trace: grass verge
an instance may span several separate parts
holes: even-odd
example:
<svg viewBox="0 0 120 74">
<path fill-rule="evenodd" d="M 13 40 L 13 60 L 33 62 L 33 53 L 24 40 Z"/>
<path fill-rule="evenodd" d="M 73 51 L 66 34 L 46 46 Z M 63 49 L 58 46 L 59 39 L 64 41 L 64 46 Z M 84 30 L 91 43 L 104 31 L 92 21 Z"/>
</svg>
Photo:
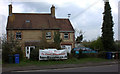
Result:
<svg viewBox="0 0 120 74">
<path fill-rule="evenodd" d="M 79 59 L 74 58 L 66 60 L 52 61 L 36 61 L 24 60 L 19 62 L 21 63 L 17 64 L 3 64 L 3 67 L 11 67 L 24 66 L 30 66 L 35 65 L 33 66 L 37 65 L 36 66 L 48 65 L 52 65 L 65 64 L 82 64 L 91 62 L 94 63 L 105 62 L 112 61 L 114 60 L 110 60 L 99 58 L 83 58 Z"/>
</svg>

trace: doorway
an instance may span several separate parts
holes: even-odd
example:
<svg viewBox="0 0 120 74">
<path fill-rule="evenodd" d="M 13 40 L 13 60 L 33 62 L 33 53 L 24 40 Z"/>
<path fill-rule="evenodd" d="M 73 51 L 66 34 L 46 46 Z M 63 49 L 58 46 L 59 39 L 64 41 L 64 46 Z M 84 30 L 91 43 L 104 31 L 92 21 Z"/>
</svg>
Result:
<svg viewBox="0 0 120 74">
<path fill-rule="evenodd" d="M 61 45 L 61 48 L 66 49 L 67 53 L 71 53 L 72 47 L 71 49 L 71 45 Z"/>
<path fill-rule="evenodd" d="M 26 56 L 29 60 L 30 58 L 30 52 L 35 49 L 35 46 L 28 46 L 24 47 L 26 48 Z"/>
</svg>

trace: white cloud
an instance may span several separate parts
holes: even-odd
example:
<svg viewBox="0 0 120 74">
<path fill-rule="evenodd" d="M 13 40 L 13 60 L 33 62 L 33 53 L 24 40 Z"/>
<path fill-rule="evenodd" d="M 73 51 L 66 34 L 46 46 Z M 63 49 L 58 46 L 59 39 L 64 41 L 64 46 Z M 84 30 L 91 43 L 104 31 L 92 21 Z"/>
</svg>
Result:
<svg viewBox="0 0 120 74">
<path fill-rule="evenodd" d="M 13 12 L 16 13 L 34 12 L 48 12 L 46 13 L 50 12 L 50 8 L 53 3 L 56 7 L 56 16 L 58 17 L 62 17 L 67 18 L 67 14 L 71 14 L 70 20 L 72 23 L 75 29 L 76 28 L 84 31 L 82 32 L 85 32 L 85 39 L 90 40 L 97 38 L 99 35 L 100 37 L 101 31 L 100 33 L 103 20 L 101 19 L 103 19 L 103 15 L 102 14 L 104 10 L 104 4 L 103 0 L 13 0 Z M 115 24 L 114 29 L 115 33 L 115 37 L 117 40 L 117 28 L 116 30 L 118 23 L 117 18 L 118 14 L 117 7 L 118 1 L 116 0 L 109 0 L 110 2 L 110 4 L 112 8 L 113 19 Z M 10 0 L 1 0 L 0 3 L 0 11 L 3 11 L 1 12 L 0 13 L 1 14 L 7 17 L 8 15 L 8 5 L 10 2 Z M 4 20 L 5 24 L 6 26 L 6 23 Z M 32 3 L 27 3 L 30 2 Z M 1 19 L 0 21 L 1 23 Z M 6 19 L 7 21 L 7 18 Z M 4 29 L 5 31 L 5 28 Z M 96 33 L 93 33 L 94 32 Z"/>
</svg>

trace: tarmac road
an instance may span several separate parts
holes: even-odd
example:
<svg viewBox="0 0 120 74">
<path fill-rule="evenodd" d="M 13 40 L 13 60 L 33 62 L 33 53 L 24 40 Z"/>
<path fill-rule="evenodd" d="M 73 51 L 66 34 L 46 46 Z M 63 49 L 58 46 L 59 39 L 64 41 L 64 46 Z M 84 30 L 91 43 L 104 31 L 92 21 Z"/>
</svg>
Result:
<svg viewBox="0 0 120 74">
<path fill-rule="evenodd" d="M 2 49 L 0 49 L 0 74 L 1 74 L 2 70 L 2 62 L 1 64 L 2 60 Z"/>
<path fill-rule="evenodd" d="M 12 71 L 15 72 L 118 72 L 118 64 L 112 64 L 114 65 L 109 65 L 95 66 L 81 67 L 73 68 L 69 68 L 55 69 L 49 69 L 39 70 L 35 70 L 21 71 Z"/>
</svg>

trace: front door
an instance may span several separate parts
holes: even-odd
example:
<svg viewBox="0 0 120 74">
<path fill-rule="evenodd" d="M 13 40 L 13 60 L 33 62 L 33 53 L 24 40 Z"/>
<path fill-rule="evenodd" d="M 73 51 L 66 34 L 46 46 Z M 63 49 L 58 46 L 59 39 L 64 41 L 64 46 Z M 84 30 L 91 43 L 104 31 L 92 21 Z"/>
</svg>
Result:
<svg viewBox="0 0 120 74">
<path fill-rule="evenodd" d="M 26 56 L 29 60 L 30 56 L 30 52 L 34 49 L 35 49 L 35 46 L 26 46 Z"/>
</svg>

